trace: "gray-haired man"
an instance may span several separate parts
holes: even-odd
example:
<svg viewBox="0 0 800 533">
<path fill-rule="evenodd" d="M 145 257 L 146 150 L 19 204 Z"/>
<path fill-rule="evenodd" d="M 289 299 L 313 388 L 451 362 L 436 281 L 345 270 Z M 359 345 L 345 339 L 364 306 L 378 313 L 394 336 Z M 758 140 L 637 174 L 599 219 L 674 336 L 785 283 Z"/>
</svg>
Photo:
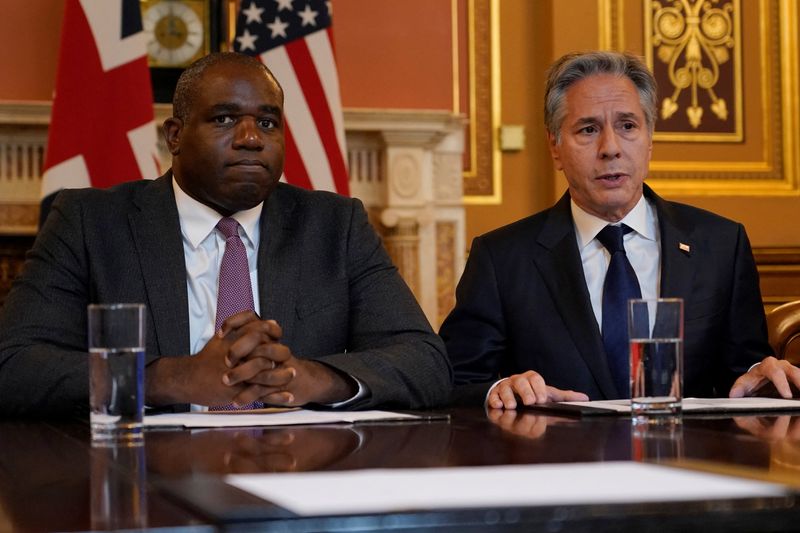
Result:
<svg viewBox="0 0 800 533">
<path fill-rule="evenodd" d="M 643 183 L 648 173 L 656 111 L 656 84 L 647 67 L 635 56 L 610 52 L 568 54 L 554 63 L 548 74 L 545 101 L 545 120 L 551 154 L 556 168 L 564 172 L 569 186 L 563 197 L 551 208 L 476 238 L 457 293 L 457 305 L 441 328 L 455 372 L 455 401 L 463 403 L 487 402 L 490 407 L 512 409 L 521 401 L 525 405 L 555 401 L 626 397 L 623 372 L 608 346 L 609 333 L 603 328 L 604 283 L 611 255 L 598 236 L 608 226 L 615 226 L 642 297 L 679 297 L 685 300 L 684 393 L 688 396 L 748 395 L 770 380 L 783 396 L 791 396 L 789 381 L 800 386 L 800 370 L 770 355 L 757 272 L 743 225 L 696 208 L 663 200 Z"/>
</svg>

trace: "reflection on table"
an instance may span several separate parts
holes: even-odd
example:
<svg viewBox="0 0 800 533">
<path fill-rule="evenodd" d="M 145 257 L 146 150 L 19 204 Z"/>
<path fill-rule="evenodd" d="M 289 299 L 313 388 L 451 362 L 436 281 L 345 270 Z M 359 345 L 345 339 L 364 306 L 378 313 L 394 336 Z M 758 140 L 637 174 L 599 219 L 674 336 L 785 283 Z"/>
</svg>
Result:
<svg viewBox="0 0 800 533">
<path fill-rule="evenodd" d="M 148 488 L 144 447 L 126 448 L 105 447 L 93 448 L 90 443 L 88 423 L 60 424 L 33 422 L 2 421 L 0 425 L 0 531 L 71 531 L 174 526 L 190 528 L 194 531 L 213 531 L 207 522 Z"/>
<path fill-rule="evenodd" d="M 638 425 L 629 418 L 611 416 L 579 418 L 558 417 L 531 410 L 485 412 L 479 409 L 452 409 L 448 421 L 200 430 L 148 430 L 143 446 L 136 448 L 92 448 L 86 423 L 0 422 L 0 530 L 38 531 L 53 530 L 71 531 L 170 527 L 213 530 L 225 517 L 193 505 L 181 487 L 204 487 L 213 482 L 222 491 L 224 474 L 350 470 L 366 468 L 412 468 L 619 461 L 713 464 L 800 486 L 800 416 L 685 417 L 658 425 Z M 391 520 L 412 527 L 450 523 L 483 530 L 489 520 L 497 528 L 552 527 L 557 517 L 559 527 L 578 526 L 594 530 L 635 529 L 656 515 L 664 529 L 687 530 L 711 521 L 703 530 L 744 530 L 757 524 L 779 531 L 795 529 L 800 520 L 800 506 L 792 500 L 780 502 L 747 502 L 727 507 L 706 502 L 691 505 L 621 506 L 598 509 L 526 509 L 459 512 L 443 510 L 440 517 L 430 513 L 358 518 L 363 528 L 379 530 Z M 298 528 L 323 529 L 333 527 L 332 521 L 288 521 Z M 355 527 L 353 522 L 338 518 L 341 528 Z M 230 492 L 230 501 L 240 500 L 242 493 Z M 249 505 L 260 505 L 251 497 Z"/>
</svg>

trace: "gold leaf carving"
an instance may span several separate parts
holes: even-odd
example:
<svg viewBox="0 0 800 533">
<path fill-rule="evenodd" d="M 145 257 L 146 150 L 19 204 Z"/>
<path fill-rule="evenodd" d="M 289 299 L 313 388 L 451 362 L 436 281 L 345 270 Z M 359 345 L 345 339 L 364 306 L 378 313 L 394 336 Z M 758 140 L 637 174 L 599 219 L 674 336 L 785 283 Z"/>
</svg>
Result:
<svg viewBox="0 0 800 533">
<path fill-rule="evenodd" d="M 692 127 L 697 128 L 701 123 L 703 112 L 703 108 L 699 106 L 692 106 L 686 109 L 686 113 L 688 117 L 690 123 Z"/>
<path fill-rule="evenodd" d="M 668 97 L 663 100 L 662 105 L 661 117 L 664 119 L 670 118 L 678 109 L 678 104 L 674 102 L 671 98 Z"/>
<path fill-rule="evenodd" d="M 721 47 L 712 48 L 712 52 L 715 58 L 719 64 L 725 63 L 730 60 L 730 55 L 727 48 Z"/>
<path fill-rule="evenodd" d="M 698 93 L 706 90 L 711 100 L 710 110 L 719 120 L 727 121 L 728 117 L 726 102 L 716 97 L 713 90 L 720 78 L 720 65 L 729 61 L 731 57 L 730 51 L 734 46 L 733 2 L 720 0 L 685 0 L 666 2 L 653 0 L 651 4 L 653 9 L 653 42 L 657 49 L 657 58 L 667 65 L 668 77 L 673 89 L 672 94 L 662 101 L 661 118 L 669 118 L 678 110 L 681 91 L 688 90 L 691 96 L 686 112 L 691 127 L 697 129 L 702 122 L 703 110 Z"/>
<path fill-rule="evenodd" d="M 711 106 L 711 110 L 716 116 L 722 120 L 727 120 L 728 112 L 725 99 L 719 98 Z"/>
<path fill-rule="evenodd" d="M 665 63 L 669 62 L 669 61 L 672 56 L 674 52 L 675 47 L 669 46 L 659 46 L 657 53 L 660 60 Z"/>
</svg>

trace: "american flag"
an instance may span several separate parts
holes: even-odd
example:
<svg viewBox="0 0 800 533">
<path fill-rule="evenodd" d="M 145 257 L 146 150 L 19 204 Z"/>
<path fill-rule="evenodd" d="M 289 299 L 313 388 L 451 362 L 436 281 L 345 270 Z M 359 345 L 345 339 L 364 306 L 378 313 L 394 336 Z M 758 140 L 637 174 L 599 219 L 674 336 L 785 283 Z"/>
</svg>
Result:
<svg viewBox="0 0 800 533">
<path fill-rule="evenodd" d="M 143 178 L 156 178 L 159 173 L 156 127 L 154 121 L 153 102 L 139 0 L 66 0 L 54 97 L 43 176 L 42 198 L 63 188 L 106 187 L 122 182 Z"/>
<path fill-rule="evenodd" d="M 284 89 L 286 157 L 284 175 L 288 182 L 305 188 L 327 190 L 349 195 L 348 177 L 345 161 L 345 140 L 339 87 L 332 43 L 330 1 L 316 0 L 242 0 L 237 22 L 237 34 L 233 44 L 235 51 L 256 56 L 272 71 Z"/>
</svg>

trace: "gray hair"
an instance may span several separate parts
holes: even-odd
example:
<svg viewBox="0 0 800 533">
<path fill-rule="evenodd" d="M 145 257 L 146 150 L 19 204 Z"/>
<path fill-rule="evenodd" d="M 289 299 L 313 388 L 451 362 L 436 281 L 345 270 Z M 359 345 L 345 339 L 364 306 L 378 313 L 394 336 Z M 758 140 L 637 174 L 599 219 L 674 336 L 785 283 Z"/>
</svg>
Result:
<svg viewBox="0 0 800 533">
<path fill-rule="evenodd" d="M 222 64 L 237 64 L 264 70 L 267 74 L 277 85 L 283 98 L 283 90 L 279 83 L 267 66 L 255 57 L 235 52 L 219 52 L 207 55 L 195 61 L 182 72 L 177 82 L 172 102 L 173 110 L 173 116 L 185 122 L 188 118 L 198 91 L 198 82 L 209 68 Z"/>
<path fill-rule="evenodd" d="M 594 51 L 592 52 L 566 54 L 552 64 L 547 73 L 544 113 L 544 120 L 547 131 L 554 136 L 556 143 L 560 142 L 560 130 L 566 113 L 564 100 L 566 92 L 571 85 L 589 76 L 607 74 L 627 77 L 636 86 L 648 131 L 653 134 L 657 112 L 657 88 L 655 78 L 641 59 L 633 54 L 607 51 Z"/>
</svg>

